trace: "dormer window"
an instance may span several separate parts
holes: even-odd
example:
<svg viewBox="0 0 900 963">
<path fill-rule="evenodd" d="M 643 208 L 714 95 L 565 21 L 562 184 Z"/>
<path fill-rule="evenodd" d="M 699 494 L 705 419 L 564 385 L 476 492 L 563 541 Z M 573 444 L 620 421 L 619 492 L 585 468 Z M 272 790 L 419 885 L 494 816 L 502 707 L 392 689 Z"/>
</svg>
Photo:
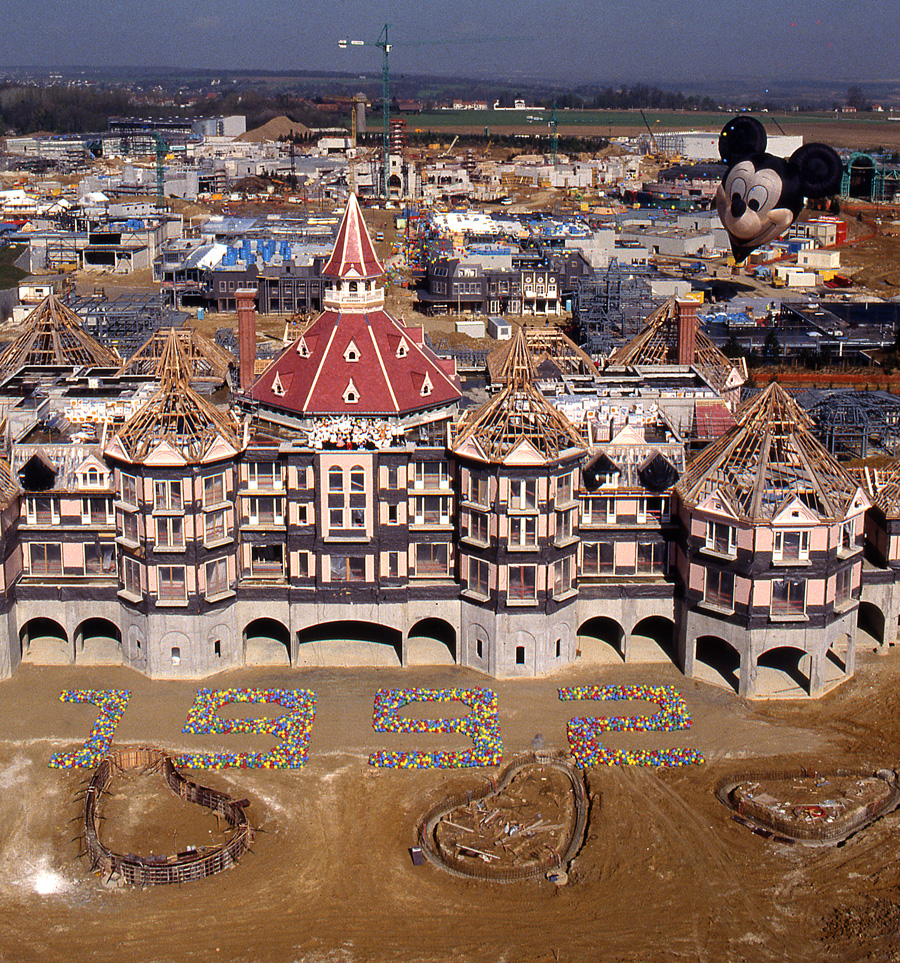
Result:
<svg viewBox="0 0 900 963">
<path fill-rule="evenodd" d="M 308 358 L 310 355 L 309 349 L 305 341 L 304 337 L 301 336 L 298 340 L 297 345 L 297 352 L 301 357 Z"/>
<path fill-rule="evenodd" d="M 272 391 L 276 396 L 283 397 L 285 393 L 285 391 L 281 382 L 279 373 L 276 372 L 276 374 L 272 384 Z"/>
<path fill-rule="evenodd" d="M 82 472 L 79 477 L 80 486 L 83 488 L 98 488 L 105 487 L 107 476 L 105 472 L 101 472 L 99 468 L 95 467 L 89 467 Z"/>
<path fill-rule="evenodd" d="M 359 402 L 359 393 L 352 379 L 351 378 L 343 394 L 343 401 L 347 404 L 355 404 Z"/>
<path fill-rule="evenodd" d="M 420 395 L 423 397 L 427 397 L 431 394 L 433 390 L 433 386 L 430 378 L 426 372 L 420 391 Z"/>
<path fill-rule="evenodd" d="M 405 358 L 408 355 L 409 351 L 407 343 L 405 339 L 401 339 L 396 352 L 396 357 L 399 359 Z"/>
<path fill-rule="evenodd" d="M 360 359 L 360 354 L 359 350 L 353 341 L 351 340 L 346 349 L 343 356 L 345 361 L 350 362 L 358 362 Z"/>
</svg>

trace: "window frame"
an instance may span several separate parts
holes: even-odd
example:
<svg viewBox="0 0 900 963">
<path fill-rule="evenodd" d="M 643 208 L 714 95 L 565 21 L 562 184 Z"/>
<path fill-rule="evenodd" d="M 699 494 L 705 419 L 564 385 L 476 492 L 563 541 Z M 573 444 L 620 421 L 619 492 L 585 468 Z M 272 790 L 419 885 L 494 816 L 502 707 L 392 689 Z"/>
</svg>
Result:
<svg viewBox="0 0 900 963">
<path fill-rule="evenodd" d="M 157 579 L 157 600 L 161 602 L 187 602 L 186 567 L 183 565 L 158 565 L 156 569 Z"/>
<path fill-rule="evenodd" d="M 507 566 L 507 600 L 515 602 L 537 602 L 537 566 L 533 564 L 515 564 Z M 530 582 L 525 576 L 530 572 Z"/>
<path fill-rule="evenodd" d="M 29 547 L 29 573 L 33 576 L 63 575 L 62 542 L 30 542 Z"/>
<path fill-rule="evenodd" d="M 720 556 L 731 558 L 737 557 L 737 527 L 730 523 L 722 521 L 707 520 L 704 546 L 705 550 Z M 721 546 L 722 542 L 726 547 L 724 551 Z M 724 532 L 725 538 L 721 537 Z"/>
</svg>

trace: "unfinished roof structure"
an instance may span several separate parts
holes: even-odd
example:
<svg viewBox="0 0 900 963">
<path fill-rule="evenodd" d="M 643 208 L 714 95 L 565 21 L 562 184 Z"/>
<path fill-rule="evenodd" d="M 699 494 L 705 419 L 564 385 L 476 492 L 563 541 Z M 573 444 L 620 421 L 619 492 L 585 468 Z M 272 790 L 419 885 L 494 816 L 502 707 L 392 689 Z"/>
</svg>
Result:
<svg viewBox="0 0 900 963">
<path fill-rule="evenodd" d="M 859 476 L 863 484 L 873 501 L 884 514 L 886 518 L 900 518 L 900 458 L 895 458 L 883 467 L 877 468 L 867 466 L 854 470 L 853 474 Z"/>
<path fill-rule="evenodd" d="M 683 304 L 673 297 L 648 317 L 645 327 L 636 337 L 613 353 L 609 359 L 609 365 L 617 366 L 690 365 L 718 394 L 737 387 L 747 379 L 743 360 L 735 361 L 725 356 L 698 326 L 695 306 L 689 315 Z"/>
<path fill-rule="evenodd" d="M 81 319 L 58 299 L 55 294 L 50 294 L 24 320 L 25 329 L 0 355 L 0 374 L 7 375 L 24 367 L 118 367 L 120 359 L 116 353 L 100 344 L 83 329 Z"/>
<path fill-rule="evenodd" d="M 163 374 L 163 361 L 166 351 L 166 347 L 172 332 L 179 341 L 188 372 L 188 381 L 224 382 L 230 366 L 236 362 L 232 354 L 193 329 L 176 329 L 170 328 L 154 332 L 141 348 L 122 364 L 118 371 L 118 375 L 141 375 L 161 378 Z"/>
<path fill-rule="evenodd" d="M 596 373 L 596 367 L 591 358 L 558 328 L 551 326 L 528 326 L 523 329 L 526 343 L 534 358 L 534 366 L 539 375 L 543 364 L 548 362 L 559 376 L 576 378 L 593 377 Z M 488 370 L 492 382 L 501 381 L 507 358 L 513 349 L 515 343 L 511 340 L 492 351 L 487 360 Z"/>
<path fill-rule="evenodd" d="M 9 506 L 21 491 L 20 487 L 17 482 L 10 463 L 4 458 L 0 458 L 0 511 Z"/>
<path fill-rule="evenodd" d="M 220 410 L 190 387 L 190 363 L 175 329 L 169 331 L 161 361 L 162 376 L 159 388 L 150 399 L 122 428 L 107 447 L 105 453 L 114 458 L 134 464 L 175 465 L 207 463 L 232 457 L 244 447 L 241 426 L 231 413 Z"/>
<path fill-rule="evenodd" d="M 814 436 L 810 418 L 777 383 L 773 382 L 750 402 L 738 424 L 716 442 L 704 449 L 688 468 L 676 488 L 683 502 L 695 506 L 715 496 L 737 519 L 754 523 L 772 522 L 788 504 L 798 500 L 815 516 L 822 520 L 841 520 L 858 508 L 868 507 L 869 501 L 854 479 L 827 451 Z"/>
<path fill-rule="evenodd" d="M 507 384 L 496 396 L 474 411 L 465 413 L 458 423 L 452 427 L 451 447 L 457 454 L 496 464 L 540 464 L 582 454 L 588 448 L 585 439 L 561 412 L 556 409 L 534 386 L 534 363 L 522 328 L 517 328 L 499 378 Z"/>
</svg>

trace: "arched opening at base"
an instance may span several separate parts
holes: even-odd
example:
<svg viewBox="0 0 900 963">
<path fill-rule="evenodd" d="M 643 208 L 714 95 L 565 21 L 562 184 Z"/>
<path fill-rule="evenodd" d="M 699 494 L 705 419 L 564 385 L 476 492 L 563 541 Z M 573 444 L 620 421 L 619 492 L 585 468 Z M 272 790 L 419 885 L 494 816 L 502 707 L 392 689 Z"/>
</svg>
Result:
<svg viewBox="0 0 900 963">
<path fill-rule="evenodd" d="M 885 616 L 879 607 L 873 603 L 860 600 L 857 617 L 858 621 L 859 642 L 863 645 L 880 645 L 884 643 L 885 625 Z"/>
<path fill-rule="evenodd" d="M 455 628 L 446 621 L 438 618 L 425 618 L 414 624 L 407 634 L 407 664 L 412 665 L 442 665 L 455 664 L 457 659 L 457 640 Z"/>
<path fill-rule="evenodd" d="M 629 662 L 676 662 L 674 633 L 675 629 L 674 621 L 664 616 L 650 616 L 639 621 L 632 630 L 629 645 Z"/>
<path fill-rule="evenodd" d="M 696 638 L 696 647 L 694 677 L 709 683 L 730 688 L 735 692 L 739 692 L 740 676 L 740 655 L 733 645 L 719 637 L 707 635 Z"/>
<path fill-rule="evenodd" d="M 243 632 L 245 665 L 276 665 L 287 666 L 291 665 L 290 652 L 290 632 L 282 623 L 270 618 L 259 618 L 248 624 Z"/>
<path fill-rule="evenodd" d="M 101 618 L 90 618 L 80 623 L 75 632 L 75 658 L 78 663 L 99 665 L 108 664 L 120 664 L 122 660 L 122 636 L 117 626 L 109 620 Z"/>
<path fill-rule="evenodd" d="M 583 623 L 577 632 L 577 657 L 588 663 L 619 662 L 624 661 L 624 644 L 625 632 L 621 625 L 610 617 L 594 617 Z"/>
<path fill-rule="evenodd" d="M 63 665 L 72 664 L 74 660 L 74 653 L 70 645 L 66 631 L 59 623 L 52 619 L 40 617 L 32 619 L 25 623 L 20 631 L 20 651 L 23 662 L 46 665 Z"/>
<path fill-rule="evenodd" d="M 312 626 L 297 633 L 298 646 L 297 666 L 351 667 L 360 666 L 399 666 L 402 662 L 402 632 L 377 623 L 349 620 L 342 620 Z"/>
<path fill-rule="evenodd" d="M 777 698 L 784 698 L 810 694 L 810 684 L 812 656 L 802 650 L 794 647 L 783 646 L 768 650 L 759 657 L 757 664 L 756 695 Z"/>
</svg>

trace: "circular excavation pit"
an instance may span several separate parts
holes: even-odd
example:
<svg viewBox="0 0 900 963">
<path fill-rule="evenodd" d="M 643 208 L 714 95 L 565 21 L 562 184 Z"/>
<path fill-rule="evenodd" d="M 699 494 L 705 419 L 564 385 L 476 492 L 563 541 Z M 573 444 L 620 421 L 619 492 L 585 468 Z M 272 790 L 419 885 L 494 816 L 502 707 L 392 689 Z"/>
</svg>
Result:
<svg viewBox="0 0 900 963">
<path fill-rule="evenodd" d="M 900 786 L 894 771 L 883 769 L 876 772 L 843 770 L 823 771 L 801 769 L 787 772 L 770 771 L 741 773 L 723 779 L 716 788 L 717 798 L 736 812 L 733 818 L 759 834 L 782 842 L 809 845 L 828 845 L 842 841 L 900 805 Z"/>
<path fill-rule="evenodd" d="M 582 844 L 587 822 L 588 803 L 582 776 L 558 755 L 538 753 L 516 759 L 500 773 L 496 783 L 446 800 L 431 810 L 419 825 L 419 843 L 426 858 L 436 866 L 457 876 L 505 882 L 512 882 L 547 876 L 564 883 L 566 869 Z"/>
<path fill-rule="evenodd" d="M 235 801 L 225 794 L 199 785 L 184 778 L 166 753 L 156 748 L 127 748 L 107 755 L 95 769 L 84 796 L 83 813 L 84 845 L 92 869 L 110 883 L 144 886 L 180 883 L 212 876 L 233 866 L 252 844 L 254 834 L 245 812 L 247 800 Z M 116 852 L 126 840 L 161 848 L 175 848 L 182 841 L 182 851 L 167 855 L 152 854 L 143 856 Z M 160 776 L 165 798 L 171 790 L 180 800 L 174 804 L 167 798 L 159 801 L 147 786 L 147 778 Z M 214 829 L 200 823 L 186 803 L 199 806 L 217 817 Z M 199 840 L 204 833 L 213 839 L 201 845 L 187 845 L 191 839 Z M 122 787 L 136 791 L 112 793 L 110 788 L 114 780 Z M 102 819 L 107 843 L 101 842 L 99 827 Z"/>
</svg>

